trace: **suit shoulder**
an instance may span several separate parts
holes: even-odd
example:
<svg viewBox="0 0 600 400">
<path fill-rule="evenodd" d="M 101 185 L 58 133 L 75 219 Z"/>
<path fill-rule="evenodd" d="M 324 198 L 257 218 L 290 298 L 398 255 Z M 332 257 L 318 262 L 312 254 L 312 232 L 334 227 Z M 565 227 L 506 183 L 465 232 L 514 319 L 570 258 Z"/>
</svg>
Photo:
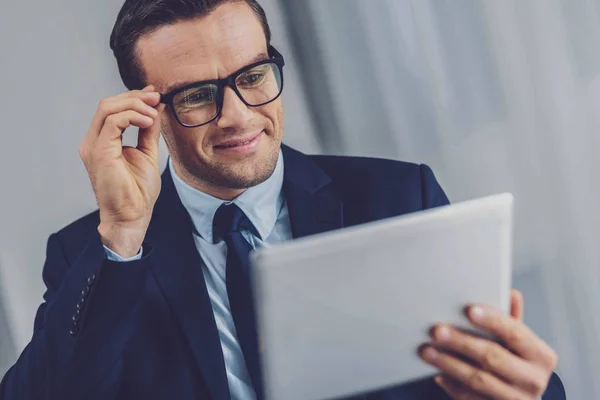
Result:
<svg viewBox="0 0 600 400">
<path fill-rule="evenodd" d="M 401 161 L 378 158 L 341 156 L 312 156 L 313 161 L 329 175 L 336 191 L 345 203 L 365 207 L 379 208 L 382 216 L 386 217 L 448 204 L 448 199 L 436 179 L 431 168 L 424 164 L 418 164 Z"/>
<path fill-rule="evenodd" d="M 401 182 L 420 185 L 422 170 L 423 166 L 413 163 L 389 159 L 369 157 L 341 156 L 329 156 L 317 155 L 310 158 L 334 179 L 351 179 L 356 183 L 370 183 L 388 182 L 392 179 L 396 182 Z"/>
</svg>

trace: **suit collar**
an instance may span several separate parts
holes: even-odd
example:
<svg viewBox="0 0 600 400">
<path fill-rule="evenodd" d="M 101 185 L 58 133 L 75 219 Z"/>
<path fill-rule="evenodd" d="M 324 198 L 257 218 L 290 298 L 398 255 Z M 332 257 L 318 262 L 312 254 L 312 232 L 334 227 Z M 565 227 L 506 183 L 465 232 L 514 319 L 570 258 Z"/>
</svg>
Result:
<svg viewBox="0 0 600 400">
<path fill-rule="evenodd" d="M 332 179 L 308 156 L 283 144 L 282 151 L 284 157 L 285 165 L 284 181 L 311 194 L 314 194 L 331 183 Z"/>
<path fill-rule="evenodd" d="M 333 201 L 339 202 L 338 198 L 330 186 L 332 180 L 330 176 L 324 171 L 308 156 L 285 145 L 282 145 L 281 152 L 284 161 L 283 186 L 284 193 L 288 202 L 290 200 L 286 193 L 292 187 L 294 193 L 298 191 L 309 195 L 324 195 Z M 153 215 L 157 216 L 174 213 L 187 213 L 179 197 L 168 166 L 162 175 L 162 189 L 155 206 Z"/>
<path fill-rule="evenodd" d="M 190 186 L 179 177 L 173 167 L 171 158 L 169 161 L 165 174 L 169 173 L 179 198 L 190 216 L 197 233 L 208 242 L 214 243 L 213 232 L 213 219 L 218 208 L 225 203 L 234 203 L 241 209 L 251 222 L 261 240 L 266 241 L 268 237 L 274 228 L 284 200 L 282 190 L 284 174 L 284 165 L 283 156 L 280 152 L 274 172 L 266 181 L 247 190 L 231 202 L 225 201 L 210 195 Z"/>
<path fill-rule="evenodd" d="M 285 163 L 285 172 L 283 188 L 288 207 L 293 237 L 297 238 L 320 233 L 344 227 L 343 214 L 343 205 L 333 187 L 331 178 L 309 157 L 287 146 L 282 146 Z"/>
</svg>

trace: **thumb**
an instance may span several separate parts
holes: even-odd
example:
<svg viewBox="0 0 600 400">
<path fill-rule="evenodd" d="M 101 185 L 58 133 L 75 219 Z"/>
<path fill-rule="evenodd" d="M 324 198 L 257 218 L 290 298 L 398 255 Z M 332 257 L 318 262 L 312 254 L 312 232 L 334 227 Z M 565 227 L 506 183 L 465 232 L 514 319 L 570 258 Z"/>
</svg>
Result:
<svg viewBox="0 0 600 400">
<path fill-rule="evenodd" d="M 510 313 L 512 317 L 521 321 L 523 320 L 524 308 L 524 299 L 523 295 L 520 291 L 513 289 L 511 292 L 511 300 Z"/>
</svg>

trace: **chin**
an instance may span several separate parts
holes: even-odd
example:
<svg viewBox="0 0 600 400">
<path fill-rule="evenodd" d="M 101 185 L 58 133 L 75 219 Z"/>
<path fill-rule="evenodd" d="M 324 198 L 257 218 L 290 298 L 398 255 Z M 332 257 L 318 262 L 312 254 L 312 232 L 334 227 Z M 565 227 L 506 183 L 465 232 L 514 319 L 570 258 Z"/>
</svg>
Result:
<svg viewBox="0 0 600 400">
<path fill-rule="evenodd" d="M 233 168 L 229 168 L 225 170 L 218 171 L 218 176 L 214 176 L 213 184 L 220 187 L 231 189 L 245 189 L 256 186 L 264 182 L 272 175 L 276 165 L 263 164 L 259 166 L 254 165 L 247 167 L 246 166 Z"/>
<path fill-rule="evenodd" d="M 276 167 L 279 154 L 279 146 L 274 147 L 272 145 L 263 147 L 252 153 L 243 155 L 226 155 L 215 154 L 210 159 L 198 160 L 193 167 L 189 169 L 197 179 L 209 183 L 214 186 L 225 188 L 238 190 L 245 189 L 255 186 L 267 180 L 273 173 Z"/>
</svg>

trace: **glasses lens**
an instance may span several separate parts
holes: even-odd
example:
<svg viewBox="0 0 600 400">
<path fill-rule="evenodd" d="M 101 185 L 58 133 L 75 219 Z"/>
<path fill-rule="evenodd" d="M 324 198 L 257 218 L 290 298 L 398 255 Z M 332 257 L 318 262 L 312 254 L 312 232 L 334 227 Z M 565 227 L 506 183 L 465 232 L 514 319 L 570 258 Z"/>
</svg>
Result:
<svg viewBox="0 0 600 400">
<path fill-rule="evenodd" d="M 218 87 L 212 83 L 189 88 L 175 95 L 173 101 L 173 107 L 181 123 L 188 126 L 195 126 L 203 124 L 211 120 L 217 113 L 217 97 Z"/>
<path fill-rule="evenodd" d="M 266 63 L 255 67 L 240 74 L 236 79 L 236 86 L 245 101 L 252 106 L 257 106 L 262 105 L 271 101 L 278 97 L 282 89 L 281 69 L 274 63 Z"/>
</svg>

